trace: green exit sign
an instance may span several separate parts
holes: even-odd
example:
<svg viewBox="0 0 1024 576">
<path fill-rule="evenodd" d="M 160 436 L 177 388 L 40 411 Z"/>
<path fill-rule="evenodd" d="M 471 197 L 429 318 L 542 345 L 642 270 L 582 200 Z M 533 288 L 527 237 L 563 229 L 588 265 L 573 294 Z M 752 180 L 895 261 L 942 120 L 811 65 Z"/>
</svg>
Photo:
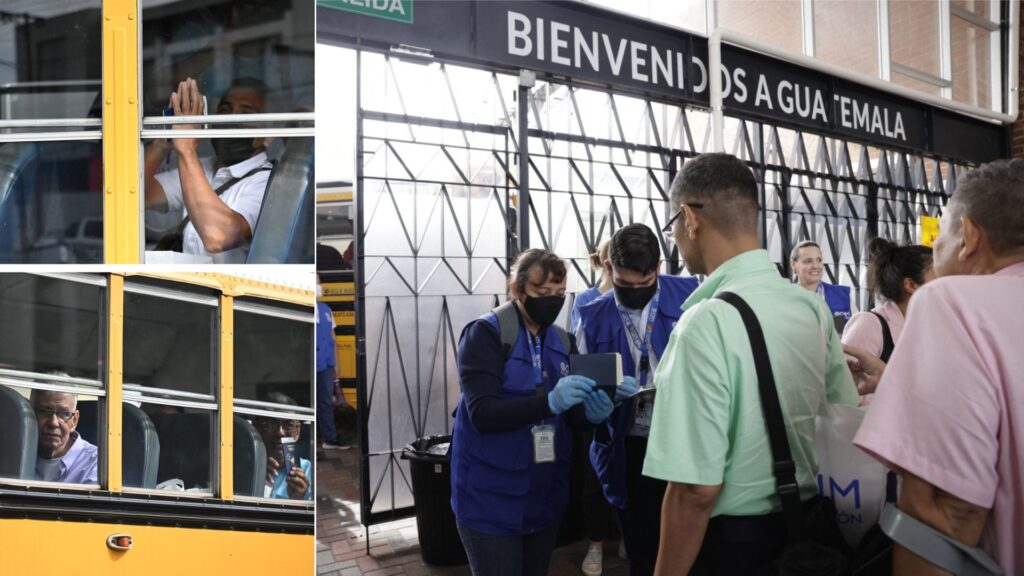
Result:
<svg viewBox="0 0 1024 576">
<path fill-rule="evenodd" d="M 395 21 L 412 24 L 413 20 L 413 0 L 318 0 L 318 5 L 334 9 Z"/>
</svg>

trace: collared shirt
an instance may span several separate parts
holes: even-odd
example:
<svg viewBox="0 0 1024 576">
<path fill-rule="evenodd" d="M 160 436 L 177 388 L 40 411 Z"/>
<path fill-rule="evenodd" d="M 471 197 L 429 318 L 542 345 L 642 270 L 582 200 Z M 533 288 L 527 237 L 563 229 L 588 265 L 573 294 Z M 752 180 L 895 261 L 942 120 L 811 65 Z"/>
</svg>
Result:
<svg viewBox="0 0 1024 576">
<path fill-rule="evenodd" d="M 36 469 L 36 480 L 84 484 L 98 484 L 98 448 L 79 436 L 74 430 L 71 434 L 72 444 L 68 451 L 60 458 L 52 459 L 37 458 Z"/>
<path fill-rule="evenodd" d="M 757 515 L 779 510 L 767 430 L 762 414 L 755 366 L 747 334 L 739 313 L 730 304 L 711 298 L 722 290 L 737 293 L 755 312 L 764 332 L 803 500 L 816 494 L 815 416 L 824 402 L 856 406 L 858 398 L 829 309 L 819 297 L 782 278 L 765 250 L 752 250 L 736 256 L 718 267 L 683 304 L 684 313 L 673 331 L 657 371 L 658 391 L 643 474 L 672 482 L 722 486 L 713 515 Z"/>
<path fill-rule="evenodd" d="M 891 467 L 904 470 L 965 501 L 990 510 L 981 545 L 1009 575 L 1024 572 L 1024 551 L 1019 542 L 1024 530 L 1024 402 L 1024 356 L 1021 344 L 1024 327 L 1024 263 L 1017 263 L 993 275 L 945 277 L 926 284 L 911 299 L 906 324 L 854 443 Z"/>
<path fill-rule="evenodd" d="M 250 231 L 255 232 L 256 221 L 259 215 L 270 174 L 271 165 L 266 153 L 260 153 L 251 158 L 228 167 L 223 167 L 214 171 L 215 157 L 201 158 L 201 163 L 212 188 L 216 189 L 233 178 L 241 178 L 252 170 L 261 166 L 268 168 L 240 180 L 224 191 L 219 197 L 225 204 L 244 218 L 250 227 Z M 187 254 L 211 255 L 214 264 L 223 264 L 244 263 L 249 250 L 248 242 L 243 246 L 215 254 L 208 253 L 191 219 L 183 233 L 183 251 Z M 169 212 L 180 212 L 183 219 L 187 214 L 182 193 L 182 187 L 178 170 L 171 170 L 155 175 L 165 193 Z"/>
</svg>

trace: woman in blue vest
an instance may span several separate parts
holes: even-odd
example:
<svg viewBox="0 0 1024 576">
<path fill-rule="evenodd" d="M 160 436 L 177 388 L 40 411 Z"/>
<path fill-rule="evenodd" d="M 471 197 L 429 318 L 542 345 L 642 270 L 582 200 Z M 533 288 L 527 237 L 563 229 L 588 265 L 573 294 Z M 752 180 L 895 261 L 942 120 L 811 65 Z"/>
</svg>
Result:
<svg viewBox="0 0 1024 576">
<path fill-rule="evenodd" d="M 653 374 L 673 328 L 680 317 L 682 304 L 698 285 L 697 279 L 658 274 L 660 267 L 660 244 L 653 231 L 643 224 L 633 224 L 622 228 L 612 238 L 604 273 L 612 280 L 613 290 L 581 309 L 581 323 L 576 335 L 581 353 L 620 353 L 625 381 L 617 392 L 617 406 L 609 421 L 596 429 L 590 457 L 608 500 L 617 509 L 632 576 L 653 575 L 660 538 L 660 511 L 666 483 L 642 475 L 653 405 L 656 399 Z M 638 389 L 650 390 L 634 397 L 629 395 Z"/>
<path fill-rule="evenodd" d="M 569 498 L 569 468 L 572 445 L 570 426 L 581 429 L 606 419 L 612 410 L 612 402 L 589 378 L 569 375 L 569 355 L 576 352 L 575 341 L 554 324 L 565 302 L 566 266 L 558 256 L 547 250 L 529 249 L 520 254 L 513 266 L 509 286 L 511 301 L 466 326 L 459 341 L 458 364 L 462 394 L 456 412 L 451 451 L 452 481 L 452 507 L 474 576 L 545 576 L 558 533 L 559 521 Z"/>
<path fill-rule="evenodd" d="M 791 252 L 791 266 L 793 270 L 798 284 L 808 291 L 815 292 L 825 300 L 836 320 L 837 329 L 842 333 L 842 328 L 849 319 L 852 311 L 851 306 L 850 287 L 830 284 L 822 281 L 823 267 L 822 253 L 819 245 L 812 241 L 803 241 L 795 246 Z"/>
<path fill-rule="evenodd" d="M 600 281 L 593 286 L 578 294 L 574 300 L 571 312 L 570 329 L 574 334 L 578 328 L 580 321 L 579 310 L 585 305 L 589 303 L 611 290 L 612 286 L 610 277 L 604 273 L 604 263 L 608 258 L 610 240 L 605 240 L 598 248 L 596 253 L 590 254 L 589 259 L 592 268 L 601 275 Z"/>
</svg>

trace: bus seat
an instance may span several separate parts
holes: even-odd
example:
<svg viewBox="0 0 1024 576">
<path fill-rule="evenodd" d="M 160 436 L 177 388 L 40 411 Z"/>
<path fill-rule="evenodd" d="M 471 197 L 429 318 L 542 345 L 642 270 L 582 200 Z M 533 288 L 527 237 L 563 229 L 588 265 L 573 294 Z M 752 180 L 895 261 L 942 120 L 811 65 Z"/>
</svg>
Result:
<svg viewBox="0 0 1024 576">
<path fill-rule="evenodd" d="M 314 138 L 292 138 L 287 141 L 281 158 L 277 161 L 269 179 L 247 258 L 247 263 L 314 263 L 315 251 L 314 231 L 315 221 L 314 190 Z"/>
<path fill-rule="evenodd" d="M 150 418 L 139 408 L 131 404 L 123 404 L 122 480 L 124 486 L 151 489 L 156 487 L 160 458 L 160 441 L 155 426 Z"/>
<path fill-rule="evenodd" d="M 267 451 L 261 436 L 252 424 L 237 414 L 234 418 L 234 448 L 233 457 L 234 491 L 236 495 L 263 497 L 263 488 L 265 484 L 267 461 Z"/>
<path fill-rule="evenodd" d="M 152 420 L 159 438 L 160 447 L 158 483 L 175 478 L 181 479 L 186 489 L 197 488 L 216 490 L 211 487 L 211 471 L 214 465 L 211 461 L 210 413 L 161 413 L 153 415 Z"/>
<path fill-rule="evenodd" d="M 90 401 L 80 401 L 76 404 L 80 415 L 76 430 L 81 437 L 92 444 L 99 446 L 98 437 L 97 439 L 99 422 L 98 407 L 99 403 L 94 400 Z"/>
<path fill-rule="evenodd" d="M 4 438 L 0 445 L 0 477 L 30 480 L 34 478 L 38 438 L 38 427 L 34 412 L 29 401 L 11 388 L 0 386 L 0 438 Z"/>
</svg>

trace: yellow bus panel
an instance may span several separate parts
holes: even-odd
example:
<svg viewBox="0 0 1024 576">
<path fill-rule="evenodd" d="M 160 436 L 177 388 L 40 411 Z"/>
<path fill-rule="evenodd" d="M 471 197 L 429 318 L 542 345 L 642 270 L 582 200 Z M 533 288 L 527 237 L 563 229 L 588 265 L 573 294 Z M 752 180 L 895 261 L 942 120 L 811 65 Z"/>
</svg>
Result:
<svg viewBox="0 0 1024 576">
<path fill-rule="evenodd" d="M 333 310 L 332 312 L 335 323 L 338 326 L 355 326 L 355 312 L 352 310 Z"/>
<path fill-rule="evenodd" d="M 254 576 L 310 575 L 315 571 L 315 544 L 313 535 L 271 534 L 255 532 L 40 520 L 0 519 L 0 541 L 8 553 L 0 554 L 0 574 L 23 576 L 50 576 L 57 573 L 67 576 L 122 576 L 144 574 L 148 576 L 216 575 L 239 574 Z M 132 549 L 122 552 L 108 549 L 107 538 L 114 534 L 126 534 L 132 537 Z"/>
<path fill-rule="evenodd" d="M 338 373 L 337 377 L 343 379 L 352 379 L 356 378 L 356 339 L 354 335 L 338 335 L 335 337 L 336 343 L 338 366 Z"/>
<path fill-rule="evenodd" d="M 354 282 L 329 282 L 322 283 L 323 295 L 319 300 L 323 302 L 339 302 L 354 301 L 355 293 Z"/>
</svg>

